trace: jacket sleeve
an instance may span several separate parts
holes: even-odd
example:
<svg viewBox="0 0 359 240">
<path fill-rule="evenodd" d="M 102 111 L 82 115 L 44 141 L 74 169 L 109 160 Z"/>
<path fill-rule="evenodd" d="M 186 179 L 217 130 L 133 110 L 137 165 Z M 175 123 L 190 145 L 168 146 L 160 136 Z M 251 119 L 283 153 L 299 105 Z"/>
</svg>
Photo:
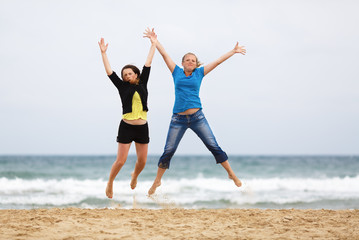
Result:
<svg viewBox="0 0 359 240">
<path fill-rule="evenodd" d="M 143 68 L 140 76 L 140 80 L 141 84 L 143 84 L 147 85 L 148 79 L 149 79 L 150 71 L 151 67 L 149 67 L 143 66 Z"/>
<path fill-rule="evenodd" d="M 114 70 L 112 74 L 108 76 L 112 82 L 116 87 L 118 89 L 120 89 L 121 88 L 123 84 L 123 80 L 119 78 L 115 71 Z"/>
</svg>

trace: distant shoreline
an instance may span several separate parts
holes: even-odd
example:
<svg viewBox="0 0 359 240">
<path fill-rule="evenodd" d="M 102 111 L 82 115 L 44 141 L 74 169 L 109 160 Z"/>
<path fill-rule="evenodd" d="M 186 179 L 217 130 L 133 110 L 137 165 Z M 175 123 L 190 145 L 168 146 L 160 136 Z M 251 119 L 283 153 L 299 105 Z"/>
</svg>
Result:
<svg viewBox="0 0 359 240">
<path fill-rule="evenodd" d="M 234 157 L 277 157 L 281 158 L 290 157 L 359 157 L 359 153 L 353 154 L 235 154 L 227 153 L 229 158 Z M 114 153 L 102 154 L 87 154 L 89 153 L 83 154 L 78 153 L 66 154 L 53 154 L 43 153 L 29 154 L 23 153 L 25 154 L 11 153 L 0 153 L 0 157 L 116 157 L 115 150 Z M 176 157 L 196 156 L 201 157 L 212 157 L 211 153 L 207 154 L 198 154 L 192 153 L 186 154 L 176 153 Z M 162 153 L 157 153 L 159 154 L 153 153 L 154 154 L 149 153 L 147 157 L 160 157 Z M 129 153 L 128 157 L 136 157 L 136 153 Z"/>
</svg>

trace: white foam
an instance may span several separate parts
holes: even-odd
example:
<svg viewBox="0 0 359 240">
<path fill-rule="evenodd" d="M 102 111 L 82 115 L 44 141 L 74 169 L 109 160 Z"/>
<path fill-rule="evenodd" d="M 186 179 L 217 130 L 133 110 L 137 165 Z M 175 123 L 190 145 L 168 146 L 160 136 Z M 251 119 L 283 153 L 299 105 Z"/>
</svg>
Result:
<svg viewBox="0 0 359 240">
<path fill-rule="evenodd" d="M 257 179 L 241 179 L 244 186 L 238 189 L 230 179 L 206 178 L 200 176 L 195 179 L 188 179 L 184 178 L 177 180 L 164 178 L 161 185 L 156 192 L 164 202 L 169 202 L 174 205 L 179 206 L 195 206 L 199 204 L 206 205 L 219 201 L 223 201 L 238 205 L 262 203 L 270 203 L 281 204 L 301 202 L 311 202 L 323 200 L 335 200 L 339 201 L 349 199 L 355 199 L 359 200 L 359 176 L 354 177 L 317 179 L 313 178 L 279 178 Z M 106 181 L 102 179 L 92 180 L 80 180 L 71 178 L 59 180 L 53 179 L 49 180 L 39 179 L 28 180 L 22 179 L 14 179 L 0 178 L 0 205 L 43 205 L 58 206 L 76 204 L 84 206 L 93 206 L 86 202 L 82 203 L 87 199 L 96 199 L 100 201 L 107 201 L 105 194 Z M 154 203 L 153 199 L 147 198 L 147 192 L 153 182 L 139 180 L 136 190 L 130 190 L 129 181 L 115 181 L 114 186 L 114 199 L 121 202 L 125 206 L 132 206 L 135 194 L 136 198 L 136 203 L 140 206 Z"/>
</svg>

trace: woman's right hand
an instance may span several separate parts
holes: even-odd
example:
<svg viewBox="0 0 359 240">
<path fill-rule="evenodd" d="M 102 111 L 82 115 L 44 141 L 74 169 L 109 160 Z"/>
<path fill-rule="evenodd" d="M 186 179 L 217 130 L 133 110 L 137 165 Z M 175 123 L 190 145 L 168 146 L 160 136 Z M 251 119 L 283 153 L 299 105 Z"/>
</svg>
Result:
<svg viewBox="0 0 359 240">
<path fill-rule="evenodd" d="M 98 42 L 101 52 L 101 57 L 102 55 L 103 62 L 106 72 L 108 76 L 112 74 L 113 72 L 110 65 L 106 52 L 108 47 L 108 43 L 106 44 L 105 45 L 104 38 L 101 38 L 100 42 Z"/>
<path fill-rule="evenodd" d="M 102 53 L 106 53 L 108 46 L 108 42 L 106 45 L 104 39 L 105 38 L 101 38 L 100 42 L 98 42 L 100 49 Z"/>
<path fill-rule="evenodd" d="M 150 28 L 146 28 L 148 29 L 145 29 L 144 36 L 142 37 L 146 38 L 145 37 L 149 38 L 152 44 L 156 44 L 157 42 L 157 36 L 154 31 L 154 28 L 152 28 L 152 31 Z"/>
<path fill-rule="evenodd" d="M 157 37 L 156 33 L 154 32 L 154 28 L 150 29 L 151 28 L 147 28 L 144 33 L 144 36 L 142 37 L 146 37 L 150 39 L 152 46 L 156 46 L 157 49 L 162 56 L 171 73 L 174 71 L 176 65 L 167 53 L 163 47 L 158 40 Z"/>
</svg>

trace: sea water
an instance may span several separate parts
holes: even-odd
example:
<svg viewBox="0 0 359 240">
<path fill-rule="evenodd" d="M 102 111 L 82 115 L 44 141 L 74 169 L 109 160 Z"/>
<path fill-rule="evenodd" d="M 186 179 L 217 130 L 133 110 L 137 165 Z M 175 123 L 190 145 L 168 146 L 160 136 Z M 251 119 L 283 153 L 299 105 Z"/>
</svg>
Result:
<svg viewBox="0 0 359 240">
<path fill-rule="evenodd" d="M 19 209 L 79 207 L 84 208 L 147 208 L 151 209 L 170 208 L 200 209 L 207 208 L 281 208 L 342 209 L 359 209 L 359 156 L 229 156 L 230 163 L 237 176 L 242 180 L 243 186 L 239 188 L 229 179 L 225 171 L 220 164 L 216 164 L 212 155 L 198 156 L 185 156 L 175 155 L 172 160 L 170 169 L 165 172 L 161 185 L 153 196 L 149 197 L 147 193 L 156 175 L 159 156 L 149 155 L 146 166 L 138 179 L 138 183 L 135 190 L 130 189 L 130 178 L 136 162 L 136 155 L 128 157 L 127 161 L 114 182 L 114 199 L 108 199 L 105 194 L 105 190 L 110 170 L 116 156 L 0 156 L 0 209 Z"/>
</svg>

